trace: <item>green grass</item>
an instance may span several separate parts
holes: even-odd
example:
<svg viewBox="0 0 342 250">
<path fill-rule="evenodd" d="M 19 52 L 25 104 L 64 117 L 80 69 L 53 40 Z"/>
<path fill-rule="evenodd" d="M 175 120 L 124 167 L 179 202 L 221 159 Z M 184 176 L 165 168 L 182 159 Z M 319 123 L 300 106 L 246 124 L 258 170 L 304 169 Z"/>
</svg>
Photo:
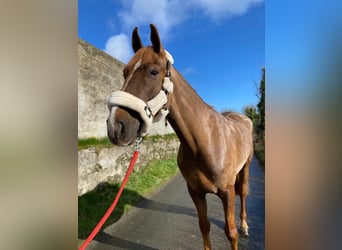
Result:
<svg viewBox="0 0 342 250">
<path fill-rule="evenodd" d="M 83 139 L 79 139 L 78 142 L 78 150 L 79 150 L 91 147 L 95 147 L 98 149 L 104 148 L 107 147 L 112 147 L 113 145 L 108 139 L 107 137 L 103 138 L 99 138 L 91 137 L 92 138 Z M 177 139 L 177 135 L 175 134 L 168 134 L 164 135 L 156 135 L 145 137 L 144 136 L 144 140 L 154 140 L 152 141 L 159 140 L 164 140 Z"/>
<path fill-rule="evenodd" d="M 160 135 L 154 135 L 146 137 L 146 139 L 155 140 L 163 139 L 164 140 L 176 139 L 178 138 L 176 134 L 174 133 L 170 134 Z"/>
<path fill-rule="evenodd" d="M 176 161 L 176 155 L 170 159 L 166 160 L 156 160 L 152 162 L 141 172 L 134 172 L 132 173 L 126 186 L 114 211 L 107 221 L 104 226 L 105 227 L 119 220 L 121 216 L 139 201 L 142 197 L 150 194 L 156 190 L 169 179 L 178 173 L 178 167 Z M 121 183 L 107 183 L 100 185 L 94 190 L 83 195 L 78 198 L 78 239 L 85 239 L 90 233 L 107 210 L 114 199 Z"/>
<path fill-rule="evenodd" d="M 103 138 L 99 138 L 91 137 L 92 138 L 83 139 L 79 139 L 78 142 L 78 150 L 83 149 L 91 147 L 108 147 L 112 146 L 111 142 L 109 141 L 107 137 Z"/>
</svg>

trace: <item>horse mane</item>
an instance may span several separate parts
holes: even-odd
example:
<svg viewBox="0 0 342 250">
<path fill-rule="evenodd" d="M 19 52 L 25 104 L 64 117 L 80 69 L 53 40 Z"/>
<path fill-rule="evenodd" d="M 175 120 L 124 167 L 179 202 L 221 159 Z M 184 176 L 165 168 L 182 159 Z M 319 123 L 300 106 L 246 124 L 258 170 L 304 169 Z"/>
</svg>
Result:
<svg viewBox="0 0 342 250">
<path fill-rule="evenodd" d="M 230 111 L 224 111 L 220 113 L 224 116 L 229 116 L 231 114 L 236 112 Z"/>
</svg>

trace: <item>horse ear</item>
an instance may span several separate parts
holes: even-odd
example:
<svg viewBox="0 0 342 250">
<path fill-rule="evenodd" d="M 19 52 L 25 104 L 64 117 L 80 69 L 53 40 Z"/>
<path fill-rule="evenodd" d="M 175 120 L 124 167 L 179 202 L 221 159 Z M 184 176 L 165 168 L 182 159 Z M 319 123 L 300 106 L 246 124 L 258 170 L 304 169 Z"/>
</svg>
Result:
<svg viewBox="0 0 342 250">
<path fill-rule="evenodd" d="M 161 44 L 158 32 L 156 27 L 152 24 L 150 24 L 151 33 L 150 35 L 150 39 L 152 43 L 154 51 L 157 53 L 160 53 L 162 45 Z"/>
<path fill-rule="evenodd" d="M 141 41 L 140 37 L 138 33 L 138 29 L 139 28 L 135 27 L 132 34 L 132 47 L 134 52 L 136 53 L 139 49 L 143 47 L 143 45 Z"/>
</svg>

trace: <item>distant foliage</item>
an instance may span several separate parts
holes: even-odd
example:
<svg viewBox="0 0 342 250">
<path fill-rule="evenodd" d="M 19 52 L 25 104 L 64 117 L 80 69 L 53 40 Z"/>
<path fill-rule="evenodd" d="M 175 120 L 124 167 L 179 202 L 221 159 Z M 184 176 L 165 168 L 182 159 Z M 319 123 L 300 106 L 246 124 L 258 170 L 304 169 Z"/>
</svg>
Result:
<svg viewBox="0 0 342 250">
<path fill-rule="evenodd" d="M 252 106 L 248 106 L 244 107 L 244 114 L 248 116 L 253 122 L 254 126 L 254 147 L 255 153 L 260 162 L 264 164 L 265 162 L 265 68 L 262 68 L 262 77 L 259 86 L 258 91 L 260 92 L 256 95 L 259 97 L 259 102 L 256 107 Z"/>
<path fill-rule="evenodd" d="M 260 116 L 258 112 L 256 107 L 251 105 L 247 106 L 246 105 L 243 109 L 243 113 L 247 116 L 255 123 L 259 123 Z"/>
</svg>

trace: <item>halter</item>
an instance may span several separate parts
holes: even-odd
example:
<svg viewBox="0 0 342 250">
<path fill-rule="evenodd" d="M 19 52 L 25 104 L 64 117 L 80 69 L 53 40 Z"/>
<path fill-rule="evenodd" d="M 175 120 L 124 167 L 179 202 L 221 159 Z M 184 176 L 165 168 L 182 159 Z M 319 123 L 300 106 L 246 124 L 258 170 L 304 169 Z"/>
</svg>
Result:
<svg viewBox="0 0 342 250">
<path fill-rule="evenodd" d="M 137 112 L 140 116 L 145 124 L 145 128 L 140 135 L 144 136 L 148 134 L 152 124 L 154 116 L 160 111 L 164 119 L 169 112 L 167 108 L 167 95 L 173 93 L 173 84 L 171 80 L 171 76 L 170 65 L 174 63 L 173 58 L 169 52 L 165 51 L 167 60 L 166 67 L 166 75 L 163 80 L 162 90 L 153 98 L 146 102 L 139 98 L 131 94 L 124 91 L 114 91 L 110 97 L 108 101 L 108 106 L 109 110 L 116 106 L 120 106 L 128 108 Z"/>
</svg>

